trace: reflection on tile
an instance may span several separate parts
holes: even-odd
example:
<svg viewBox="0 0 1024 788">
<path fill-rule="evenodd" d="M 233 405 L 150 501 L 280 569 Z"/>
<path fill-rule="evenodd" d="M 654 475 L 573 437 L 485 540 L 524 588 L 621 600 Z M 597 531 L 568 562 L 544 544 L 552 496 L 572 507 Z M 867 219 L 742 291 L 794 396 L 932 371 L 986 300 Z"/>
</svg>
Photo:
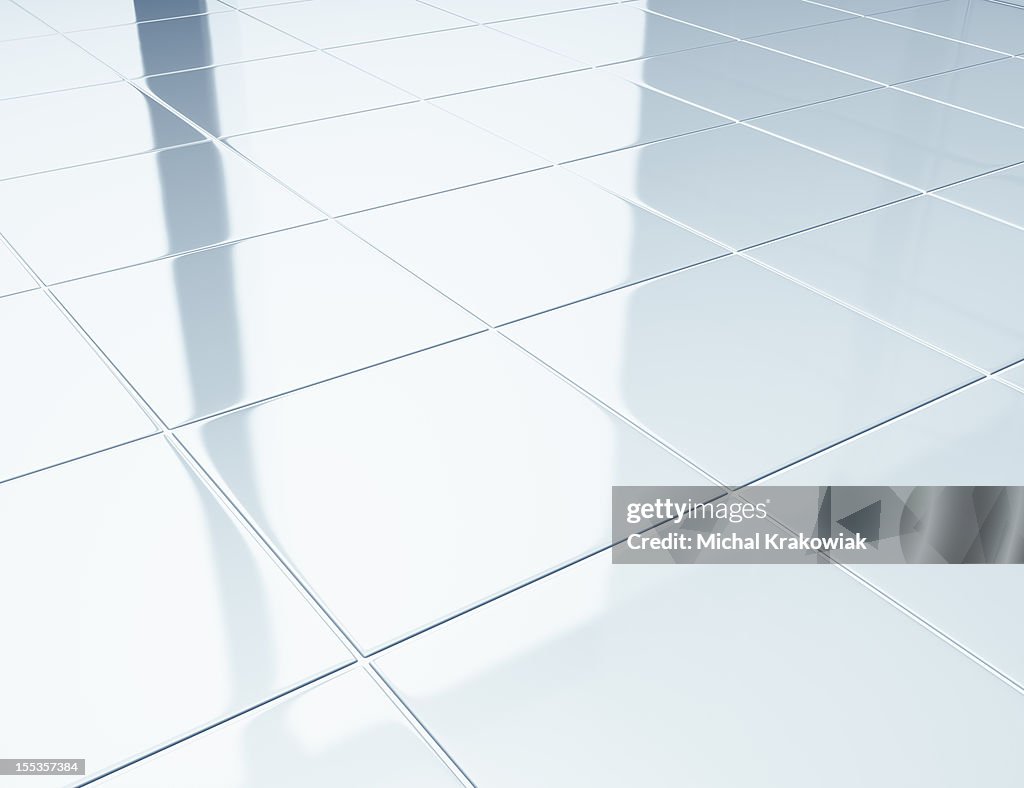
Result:
<svg viewBox="0 0 1024 788">
<path fill-rule="evenodd" d="M 485 27 L 471 27 L 376 42 L 333 50 L 332 54 L 421 97 L 432 97 L 536 78 L 583 68 L 582 64 Z"/>
<path fill-rule="evenodd" d="M 1017 166 L 958 184 L 938 192 L 944 198 L 1024 228 L 1024 166 Z"/>
<path fill-rule="evenodd" d="M 338 3 L 331 0 L 310 0 L 306 2 L 261 7 L 251 11 L 252 15 L 316 47 L 340 46 L 460 27 L 471 24 L 466 20 L 415 0 L 356 0 L 352 2 Z"/>
<path fill-rule="evenodd" d="M 146 79 L 146 86 L 162 100 L 214 135 L 225 136 L 367 110 L 412 101 L 414 97 L 320 51 L 164 75 Z"/>
<path fill-rule="evenodd" d="M 543 156 L 551 161 L 566 161 L 708 128 L 729 122 L 723 118 L 599 72 L 588 70 L 441 99 L 437 105 Z"/>
<path fill-rule="evenodd" d="M 612 4 L 616 0 L 432 0 L 432 4 L 476 22 L 493 22 L 596 6 Z"/>
<path fill-rule="evenodd" d="M 0 100 L 14 97 L 117 81 L 119 76 L 83 50 L 61 36 L 46 36 L 13 41 L 0 42 Z"/>
<path fill-rule="evenodd" d="M 279 788 L 290 784 L 315 788 L 348 784 L 362 788 L 457 788 L 461 784 L 424 743 L 371 678 L 359 668 L 288 696 L 118 773 L 103 783 L 112 787 L 145 785 L 149 788 L 177 788 L 194 783 L 200 773 L 207 784 L 225 788 Z"/>
<path fill-rule="evenodd" d="M 1001 376 L 1012 383 L 1024 389 L 1024 363 L 1015 366 L 1005 371 Z M 1024 353 L 1022 353 L 1022 358 L 1024 358 Z"/>
<path fill-rule="evenodd" d="M 17 631 L 33 631 L 32 637 L 12 639 L 5 645 L 0 685 L 6 702 L 19 713 L 0 717 L 0 739 L 15 752 L 79 752 L 92 774 L 210 721 L 241 710 L 314 675 L 352 660 L 347 650 L 251 536 L 229 517 L 187 466 L 161 438 L 155 437 L 0 485 L 0 521 L 9 525 L 0 536 L 4 555 L 22 557 L 6 563 L 0 578 L 0 598 L 20 601 L 5 607 L 4 619 Z"/>
<path fill-rule="evenodd" d="M 1024 60 L 1017 58 L 1009 58 L 900 85 L 902 89 L 1005 121 L 1024 126 L 1024 104 L 1020 100 L 1020 86 L 1024 81 Z"/>
<path fill-rule="evenodd" d="M 310 0 L 221 0 L 231 6 L 238 9 L 247 9 L 270 5 L 279 5 L 287 3 L 294 3 L 307 2 Z"/>
<path fill-rule="evenodd" d="M 95 30 L 72 34 L 71 38 L 126 77 L 131 78 L 276 56 L 308 50 L 308 46 L 243 14 L 228 13 L 197 16 Z"/>
<path fill-rule="evenodd" d="M 376 649 L 610 542 L 606 498 L 611 484 L 703 484 L 703 477 L 557 378 L 497 336 L 485 333 L 190 427 L 181 432 L 187 446 L 305 578 L 363 650 Z"/>
<path fill-rule="evenodd" d="M 53 32 L 50 27 L 40 21 L 10 0 L 0 0 L 0 41 L 46 35 Z"/>
<path fill-rule="evenodd" d="M 573 170 L 615 192 L 680 221 L 733 248 L 740 249 L 895 201 L 914 193 L 904 187 L 747 127 L 735 125 L 595 158 L 572 165 Z"/>
<path fill-rule="evenodd" d="M 0 241 L 0 296 L 4 296 L 35 288 L 35 283 L 31 276 L 25 271 L 16 257 L 4 244 Z"/>
<path fill-rule="evenodd" d="M 785 32 L 757 39 L 758 44 L 804 58 L 887 84 L 910 80 L 1001 58 L 999 53 L 951 41 L 866 18 L 858 18 L 815 28 Z"/>
<path fill-rule="evenodd" d="M 416 103 L 232 138 L 229 144 L 333 216 L 375 207 L 488 180 L 544 166 L 545 162 L 517 147 L 427 104 Z"/>
<path fill-rule="evenodd" d="M 725 45 L 702 48 L 619 65 L 609 70 L 630 80 L 738 119 L 745 119 L 875 88 L 873 83 L 794 58 L 741 42 L 734 42 Z"/>
<path fill-rule="evenodd" d="M 176 424 L 383 361 L 474 332 L 484 327 L 462 310 L 334 223 L 326 222 L 70 283 L 53 291 L 164 421 Z"/>
<path fill-rule="evenodd" d="M 966 360 L 993 371 L 1024 357 L 1024 315 L 1020 308 L 1020 293 L 1024 291 L 1024 269 L 1019 264 L 1019 250 L 1024 247 L 1024 232 L 926 195 L 753 249 L 750 254 L 772 266 Z"/>
<path fill-rule="evenodd" d="M 725 37 L 654 14 L 646 13 L 632 5 L 605 5 L 571 12 L 545 15 L 498 24 L 496 28 L 592 65 L 599 65 L 658 55 L 728 41 Z"/>
<path fill-rule="evenodd" d="M 930 190 L 1006 166 L 1024 161 L 1024 130 L 893 89 L 882 89 L 756 120 L 753 125 L 924 190 Z"/>
<path fill-rule="evenodd" d="M 493 325 L 529 315 L 726 253 L 724 249 L 612 195 L 563 170 L 548 169 L 360 214 L 345 220 L 358 234 Z"/>
<path fill-rule="evenodd" d="M 968 368 L 739 257 L 716 261 L 543 315 L 503 329 L 514 340 L 604 402 L 667 442 L 716 478 L 730 484 L 750 481 L 979 377 Z"/>
<path fill-rule="evenodd" d="M 614 565 L 602 554 L 397 648 L 377 661 L 387 680 L 475 783 L 494 787 L 664 785 L 738 786 L 764 783 L 764 775 L 783 775 L 786 786 L 810 788 L 826 781 L 837 788 L 908 784 L 1013 786 L 1017 783 L 1016 731 L 1024 722 L 1020 695 L 833 567 L 707 567 Z M 836 742 L 857 741 L 860 731 L 870 731 L 871 745 L 836 766 Z M 938 687 L 956 687 L 956 704 Z"/>
<path fill-rule="evenodd" d="M 809 0 L 813 2 L 826 5 L 858 14 L 872 14 L 892 11 L 913 6 L 926 5 L 930 2 L 941 2 L 945 0 Z"/>
<path fill-rule="evenodd" d="M 0 148 L 0 178 L 12 177 L 122 156 L 202 140 L 202 135 L 128 84 L 119 82 L 74 90 L 56 92 L 0 102 L 0 128 L 4 128 L 5 142 Z"/>
<path fill-rule="evenodd" d="M 738 38 L 743 38 L 827 23 L 847 18 L 848 14 L 798 0 L 706 0 L 641 0 L 639 7 Z"/>
<path fill-rule="evenodd" d="M 1013 54 L 1024 54 L 1024 15 L 1019 7 L 981 0 L 950 0 L 879 15 L 880 19 L 935 34 Z"/>
<path fill-rule="evenodd" d="M 211 142 L 0 182 L 0 231 L 44 281 L 52 283 L 304 223 L 321 218 L 315 210 L 245 162 Z"/>
<path fill-rule="evenodd" d="M 0 335 L 6 338 L 0 345 L 0 367 L 3 371 L 4 382 L 0 398 L 0 481 L 62 462 L 152 433 L 153 426 L 112 374 L 59 311 L 41 291 L 34 291 L 0 299 Z"/>
<path fill-rule="evenodd" d="M 65 0 L 17 0 L 20 4 L 56 29 L 65 32 L 91 28 L 111 26 L 228 11 L 229 7 L 216 0 L 130 0 L 89 0 L 85 2 L 69 2 Z"/>
</svg>

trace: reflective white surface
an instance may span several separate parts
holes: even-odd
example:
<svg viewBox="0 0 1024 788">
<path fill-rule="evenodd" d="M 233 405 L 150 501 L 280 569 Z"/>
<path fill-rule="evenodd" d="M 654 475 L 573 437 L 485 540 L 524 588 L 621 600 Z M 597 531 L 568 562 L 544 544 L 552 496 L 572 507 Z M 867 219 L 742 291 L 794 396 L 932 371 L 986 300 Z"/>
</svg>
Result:
<svg viewBox="0 0 1024 788">
<path fill-rule="evenodd" d="M 345 785 L 373 788 L 458 788 L 460 782 L 426 746 L 375 682 L 362 669 L 354 669 L 298 692 L 163 753 L 151 757 L 101 783 L 116 788 L 145 785 L 149 788 L 177 788 L 195 784 L 199 774 L 206 785 L 222 788 L 280 788 L 289 784 L 318 788 Z"/>
<path fill-rule="evenodd" d="M 0 241 L 0 296 L 3 296 L 35 288 L 36 284 L 30 275 L 26 272 L 17 258 L 4 244 Z"/>
<path fill-rule="evenodd" d="M 491 22 L 595 6 L 610 4 L 614 0 L 437 0 L 432 4 L 476 22 Z"/>
<path fill-rule="evenodd" d="M 614 73 L 638 83 L 736 119 L 745 119 L 876 88 L 876 84 L 817 65 L 742 42 L 732 42 L 623 64 L 610 69 Z"/>
<path fill-rule="evenodd" d="M 583 64 L 504 34 L 484 27 L 470 27 L 340 48 L 330 53 L 421 97 L 433 97 L 551 75 L 583 68 Z"/>
<path fill-rule="evenodd" d="M 1011 5 L 980 0 L 949 0 L 930 4 L 879 15 L 880 19 L 920 30 L 1001 51 L 1010 54 L 1024 54 L 1024 16 L 1019 8 Z"/>
<path fill-rule="evenodd" d="M 642 0 L 636 6 L 738 38 L 743 38 L 831 22 L 849 17 L 849 15 L 817 4 L 794 0 Z"/>
<path fill-rule="evenodd" d="M 52 283 L 304 223 L 323 218 L 314 209 L 231 152 L 208 143 L 174 149 L 0 182 L 0 231 L 43 280 Z"/>
<path fill-rule="evenodd" d="M 724 249 L 631 204 L 563 170 L 547 169 L 347 217 L 345 223 L 361 236 L 494 326 L 727 253 Z M 514 233 L 506 232 L 511 222 Z"/>
<path fill-rule="evenodd" d="M 1024 268 L 1018 263 L 1024 232 L 926 195 L 778 241 L 751 251 L 751 256 L 966 360 L 992 371 L 1024 358 L 1024 312 L 1020 307 L 1020 294 L 1024 289 Z"/>
<path fill-rule="evenodd" d="M 4 129 L 5 144 L 0 147 L 0 179 L 93 162 L 201 140 L 202 136 L 187 124 L 128 84 L 119 82 L 4 101 L 0 101 L 0 128 Z"/>
<path fill-rule="evenodd" d="M 309 52 L 294 55 L 152 77 L 145 81 L 146 87 L 161 99 L 215 136 L 232 135 L 387 106 L 414 100 L 412 96 L 366 73 L 321 52 Z"/>
<path fill-rule="evenodd" d="M 42 37 L 0 42 L 0 100 L 15 97 L 117 81 L 119 77 L 103 64 L 63 37 L 51 35 Z"/>
<path fill-rule="evenodd" d="M 939 192 L 942 197 L 1015 225 L 1024 229 L 1024 166 L 1019 165 L 1001 171 L 955 185 Z"/>
<path fill-rule="evenodd" d="M 628 5 L 606 5 L 564 13 L 550 14 L 497 24 L 496 28 L 592 65 L 599 65 L 652 56 L 724 42 L 729 39 L 709 31 L 658 15 L 644 12 L 637 6 Z"/>
<path fill-rule="evenodd" d="M 597 406 L 503 340 L 482 334 L 181 430 L 184 443 L 303 576 L 363 651 L 373 651 L 611 542 L 607 516 L 609 487 L 613 484 L 707 484 L 699 474 L 617 418 Z"/>
<path fill-rule="evenodd" d="M 10 40 L 50 34 L 54 31 L 11 0 L 0 0 L 0 41 Z"/>
<path fill-rule="evenodd" d="M 828 0 L 826 5 L 858 14 L 872 14 L 891 11 L 921 5 L 926 5 L 930 2 L 941 2 L 945 0 Z M 812 0 L 816 2 L 824 2 L 824 0 Z"/>
<path fill-rule="evenodd" d="M 24 7 L 57 30 L 66 32 L 90 28 L 102 27 L 227 11 L 231 8 L 216 0 L 103 0 L 89 0 L 83 3 L 65 0 L 16 0 Z"/>
<path fill-rule="evenodd" d="M 737 124 L 578 162 L 569 168 L 612 191 L 655 210 L 738 250 L 913 195 L 910 189 L 761 132 Z"/>
<path fill-rule="evenodd" d="M 336 216 L 481 182 L 544 166 L 545 162 L 532 154 L 430 105 L 417 103 L 231 138 L 232 146 L 331 215 Z"/>
<path fill-rule="evenodd" d="M 0 481 L 27 473 L 153 433 L 153 425 L 94 352 L 42 291 L 11 295 L 0 300 L 0 362 L 4 383 L 0 393 Z"/>
<path fill-rule="evenodd" d="M 1024 722 L 1021 695 L 832 567 L 707 567 L 611 565 L 604 553 L 401 646 L 377 660 L 385 678 L 477 784 L 489 786 L 663 786 L 689 784 L 719 788 L 761 784 L 858 788 L 867 785 L 1017 785 L 1016 732 Z"/>
<path fill-rule="evenodd" d="M 1009 369 L 1002 373 L 1002 377 L 1021 388 L 1024 389 L 1024 362 Z"/>
<path fill-rule="evenodd" d="M 1004 57 L 999 53 L 865 18 L 858 18 L 818 27 L 791 31 L 758 38 L 758 44 L 887 84 L 923 77 Z"/>
<path fill-rule="evenodd" d="M 23 635 L 8 640 L 0 656 L 0 682 L 6 705 L 19 713 L 0 715 L 0 736 L 6 753 L 76 752 L 93 774 L 211 721 L 236 712 L 352 658 L 340 641 L 250 535 L 233 521 L 162 438 L 155 437 L 0 485 L 0 542 L 8 559 L 0 576 L 0 609 L 11 631 Z"/>
<path fill-rule="evenodd" d="M 597 71 L 587 70 L 449 97 L 438 101 L 439 106 L 543 156 L 550 161 L 567 161 L 728 123 L 726 119 Z"/>
<path fill-rule="evenodd" d="M 979 377 L 970 369 L 741 258 L 731 256 L 514 324 L 502 330 L 517 342 L 620 413 L 652 432 L 720 481 L 730 485 L 750 481 Z"/>
<path fill-rule="evenodd" d="M 484 327 L 451 302 L 332 222 L 326 222 L 80 280 L 53 289 L 56 295 L 153 408 L 168 424 L 177 424 L 370 365 L 480 330 Z"/>
<path fill-rule="evenodd" d="M 1020 86 L 1024 81 L 1024 59 L 1017 58 L 1001 60 L 951 72 L 945 74 L 903 84 L 900 88 L 908 91 L 1001 120 L 1024 126 L 1024 104 L 1019 99 Z"/>
</svg>

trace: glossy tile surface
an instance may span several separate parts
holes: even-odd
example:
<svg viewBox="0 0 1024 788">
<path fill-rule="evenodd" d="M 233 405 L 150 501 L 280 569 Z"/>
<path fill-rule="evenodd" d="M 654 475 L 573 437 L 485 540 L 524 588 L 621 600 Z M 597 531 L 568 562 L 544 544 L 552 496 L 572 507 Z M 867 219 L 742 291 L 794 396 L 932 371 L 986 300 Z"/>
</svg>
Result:
<svg viewBox="0 0 1024 788">
<path fill-rule="evenodd" d="M 1012 126 L 893 89 L 883 89 L 755 120 L 753 125 L 920 189 L 930 190 L 1024 161 L 1024 129 Z"/>
<path fill-rule="evenodd" d="M 599 6 L 565 13 L 550 14 L 497 24 L 495 28 L 592 65 L 599 65 L 659 55 L 729 41 L 726 37 L 655 14 L 645 12 L 632 4 Z"/>
<path fill-rule="evenodd" d="M 1018 364 L 1002 373 L 1001 377 L 1019 387 L 1024 389 L 1024 364 Z"/>
<path fill-rule="evenodd" d="M 1024 58 L 1008 58 L 997 61 L 907 83 L 901 85 L 901 89 L 1004 121 L 1024 126 L 1024 104 L 1018 100 L 1020 87 L 1024 82 Z"/>
<path fill-rule="evenodd" d="M 46 283 L 52 283 L 321 219 L 315 210 L 231 152 L 205 143 L 0 182 L 0 231 Z"/>
<path fill-rule="evenodd" d="M 332 50 L 332 54 L 421 97 L 432 97 L 536 78 L 583 68 L 583 64 L 485 27 L 470 27 L 375 42 Z"/>
<path fill-rule="evenodd" d="M 1024 53 L 1024 15 L 1019 7 L 987 0 L 949 0 L 902 10 L 879 15 L 880 19 L 901 25 L 1015 55 Z"/>
<path fill-rule="evenodd" d="M 202 136 L 187 124 L 128 84 L 120 82 L 33 96 L 0 102 L 0 126 L 4 129 L 5 145 L 0 148 L 0 179 L 24 175 L 103 160 L 202 140 Z"/>
<path fill-rule="evenodd" d="M 380 362 L 478 331 L 484 327 L 435 291 L 330 221 L 73 282 L 54 289 L 60 300 L 166 422 L 177 424 Z"/>
<path fill-rule="evenodd" d="M 17 258 L 4 244 L 0 242 L 0 296 L 3 296 L 31 289 L 36 286 L 31 276 L 26 272 Z"/>
<path fill-rule="evenodd" d="M 632 81 L 736 119 L 746 119 L 876 88 L 874 83 L 742 42 L 734 42 L 621 64 L 609 70 Z"/>
<path fill-rule="evenodd" d="M 26 752 L 57 750 L 80 753 L 92 774 L 211 721 L 236 712 L 352 658 L 334 634 L 250 535 L 237 525 L 163 439 L 155 437 L 0 485 L 0 518 L 7 526 L 0 537 L 5 555 L 21 555 L 22 561 L 8 561 L 0 578 L 5 619 L 19 630 L 34 629 L 33 637 L 7 643 L 1 658 L 0 682 L 8 708 L 19 708 L 18 716 L 3 715 L 0 727 L 5 748 Z M 38 627 L 40 620 L 56 626 Z"/>
<path fill-rule="evenodd" d="M 5 438 L 0 444 L 0 481 L 31 472 L 152 433 L 154 427 L 113 375 L 43 292 L 36 291 L 9 296 L 0 300 L 0 335 L 6 338 L 0 347 L 0 366 L 4 371 L 4 384 L 0 394 L 0 432 Z"/>
<path fill-rule="evenodd" d="M 641 0 L 637 6 L 737 38 L 743 38 L 826 23 L 847 18 L 848 14 L 800 0 L 743 0 Z"/>
<path fill-rule="evenodd" d="M 90 0 L 86 2 L 68 2 L 64 0 L 17 0 L 20 4 L 55 29 L 64 32 L 152 21 L 226 11 L 231 8 L 216 0 Z"/>
<path fill-rule="evenodd" d="M 603 554 L 400 647 L 378 660 L 385 677 L 478 784 L 491 786 L 670 785 L 686 782 L 719 788 L 762 783 L 766 775 L 783 775 L 786 786 L 819 786 L 825 773 L 831 786 L 923 783 L 951 785 L 975 781 L 1007 787 L 1016 784 L 1013 729 L 1024 722 L 1019 694 L 838 571 L 829 567 L 704 567 L 611 565 Z M 835 767 L 835 741 L 840 730 L 870 730 L 875 745 Z M 942 690 L 950 681 L 963 690 L 955 705 Z M 799 741 L 801 756 L 791 754 Z"/>
<path fill-rule="evenodd" d="M 1018 295 L 1024 287 L 1024 270 L 1016 263 L 1024 240 L 1024 232 L 926 195 L 766 245 L 751 251 L 753 257 L 990 372 L 1024 358 L 1024 322 Z"/>
<path fill-rule="evenodd" d="M 351 0 L 341 3 L 330 0 L 309 0 L 308 2 L 292 3 L 255 8 L 250 12 L 253 16 L 310 44 L 320 48 L 353 44 L 454 28 L 471 24 L 466 20 L 415 0 Z"/>
<path fill-rule="evenodd" d="M 70 34 L 71 38 L 127 78 L 213 66 L 304 51 L 310 48 L 291 37 L 240 13 L 227 13 L 187 17 L 135 25 L 126 25 Z"/>
<path fill-rule="evenodd" d="M 612 0 L 440 0 L 432 4 L 475 22 L 492 22 L 558 12 L 588 7 L 611 4 Z"/>
<path fill-rule="evenodd" d="M 796 30 L 758 38 L 758 44 L 889 85 L 1002 58 L 1003 54 L 865 18 L 858 18 L 811 29 Z"/>
<path fill-rule="evenodd" d="M 418 103 L 232 138 L 231 146 L 286 183 L 323 210 L 334 216 L 397 202 L 505 176 L 544 166 L 545 161 L 499 138 L 434 107 Z"/>
<path fill-rule="evenodd" d="M 153 77 L 145 81 L 146 87 L 166 103 L 215 136 L 233 135 L 372 109 L 413 101 L 414 97 L 358 69 L 320 52 L 310 52 Z"/>
<path fill-rule="evenodd" d="M 619 194 L 666 215 L 738 250 L 910 196 L 912 190 L 747 127 L 735 125 L 581 161 L 570 166 L 572 170 Z"/>
<path fill-rule="evenodd" d="M 1023 228 L 1024 228 L 1024 166 L 1018 165 L 941 190 L 939 194 L 944 198 Z"/>
<path fill-rule="evenodd" d="M 185 444 L 305 578 L 362 650 L 371 650 L 415 632 L 610 542 L 605 498 L 612 483 L 706 483 L 698 473 L 584 397 L 497 336 L 482 334 L 183 430 Z M 495 550 L 495 533 L 501 533 L 501 550 Z"/>
<path fill-rule="evenodd" d="M 61 36 L 51 35 L 40 37 L 0 42 L 0 100 L 15 97 L 117 81 L 117 74 Z"/>
<path fill-rule="evenodd" d="M 272 788 L 292 784 L 322 788 L 342 784 L 373 788 L 458 788 L 460 782 L 426 746 L 379 687 L 363 670 L 355 669 L 298 692 L 173 749 L 150 758 L 102 783 L 116 787 L 144 785 L 154 788 L 176 788 L 193 783 L 198 773 L 220 788 Z"/>
<path fill-rule="evenodd" d="M 726 119 L 602 73 L 588 70 L 450 97 L 438 101 L 439 106 L 543 156 L 550 161 L 568 161 L 724 124 Z"/>
<path fill-rule="evenodd" d="M 930 2 L 942 2 L 942 0 L 826 0 L 813 0 L 817 4 L 824 5 L 857 14 L 873 14 L 894 11 L 900 9 L 922 5 L 926 5 Z M 812 0 L 804 0 L 811 3 Z"/>
<path fill-rule="evenodd" d="M 729 484 L 743 483 L 795 461 L 979 377 L 968 368 L 747 261 L 735 257 L 717 261 L 524 321 L 502 330 L 514 340 L 616 410 L 658 436 L 717 479 Z M 734 370 L 742 358 L 748 384 L 737 385 Z"/>
<path fill-rule="evenodd" d="M 547 169 L 356 215 L 346 219 L 346 224 L 367 240 L 492 325 L 520 318 L 726 253 L 724 249 L 561 170 Z"/>
<path fill-rule="evenodd" d="M 0 41 L 10 40 L 52 34 L 53 30 L 45 24 L 11 0 L 0 0 Z"/>
</svg>

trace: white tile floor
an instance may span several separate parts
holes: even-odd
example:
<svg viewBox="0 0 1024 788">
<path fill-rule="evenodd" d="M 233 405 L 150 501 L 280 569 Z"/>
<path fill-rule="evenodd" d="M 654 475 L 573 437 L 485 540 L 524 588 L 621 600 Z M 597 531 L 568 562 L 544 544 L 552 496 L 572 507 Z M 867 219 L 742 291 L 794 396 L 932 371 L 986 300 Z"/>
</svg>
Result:
<svg viewBox="0 0 1024 788">
<path fill-rule="evenodd" d="M 32 785 L 240 786 L 821 786 L 1019 786 L 1018 738 L 1024 719 L 1024 647 L 1016 621 L 1024 575 L 1018 568 L 612 566 L 608 506 L 612 484 L 1024 484 L 1024 273 L 1024 10 L 986 0 L 223 0 L 0 0 L 0 613 L 9 633 L 0 652 L 0 757 L 85 757 L 88 773 L 70 781 L 40 776 Z"/>
</svg>

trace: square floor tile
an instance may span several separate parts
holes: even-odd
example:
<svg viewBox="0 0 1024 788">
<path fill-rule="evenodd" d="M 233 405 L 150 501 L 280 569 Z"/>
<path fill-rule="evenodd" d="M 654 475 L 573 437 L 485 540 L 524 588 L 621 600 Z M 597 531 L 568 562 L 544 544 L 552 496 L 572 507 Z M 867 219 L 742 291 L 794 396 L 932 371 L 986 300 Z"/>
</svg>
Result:
<svg viewBox="0 0 1024 788">
<path fill-rule="evenodd" d="M 146 87 L 165 102 L 215 136 L 232 135 L 367 110 L 412 101 L 414 97 L 324 53 L 309 52 L 293 55 L 158 76 L 146 79 Z"/>
<path fill-rule="evenodd" d="M 30 275 L 26 272 L 17 258 L 4 244 L 0 241 L 0 296 L 4 296 L 35 288 L 36 284 Z"/>
<path fill-rule="evenodd" d="M 169 424 L 178 424 L 470 334 L 484 328 L 461 309 L 331 221 L 68 283 L 53 290 L 62 302 L 160 416 Z"/>
<path fill-rule="evenodd" d="M 734 42 L 617 65 L 608 70 L 632 81 L 740 120 L 877 88 L 874 83 L 742 42 Z"/>
<path fill-rule="evenodd" d="M 1016 163 L 1024 161 L 1024 130 L 894 89 L 882 89 L 755 120 L 753 125 L 920 189 L 930 190 Z"/>
<path fill-rule="evenodd" d="M 296 692 L 150 758 L 113 775 L 103 784 L 115 787 L 144 785 L 150 788 L 177 788 L 194 783 L 197 774 L 220 788 L 279 788 L 286 785 L 318 786 L 331 781 L 362 788 L 458 788 L 461 784 L 430 749 L 375 682 L 361 669 L 355 669 Z"/>
<path fill-rule="evenodd" d="M 750 128 L 735 125 L 578 162 L 571 169 L 609 189 L 691 227 L 732 248 L 742 249 L 910 196 L 913 191 L 892 182 Z"/>
<path fill-rule="evenodd" d="M 13 177 L 102 160 L 201 140 L 203 135 L 127 83 L 120 82 L 97 86 L 0 101 L 0 128 L 4 129 L 5 143 L 0 149 L 0 178 Z"/>
<path fill-rule="evenodd" d="M 0 444 L 0 481 L 31 472 L 152 433 L 155 428 L 119 382 L 44 293 L 37 291 L 0 298 L 0 335 L 6 338 L 0 346 L 0 365 L 5 382 L 0 391 L 0 432 L 5 438 Z"/>
<path fill-rule="evenodd" d="M 294 3 L 309 2 L 309 0 L 221 0 L 231 6 L 238 9 L 245 9 L 254 8 L 271 5 L 280 5 L 288 3 Z"/>
<path fill-rule="evenodd" d="M 209 142 L 0 182 L 0 231 L 43 280 L 53 283 L 305 223 L 322 218 L 317 211 L 241 159 Z"/>
<path fill-rule="evenodd" d="M 329 213 L 336 216 L 477 183 L 544 166 L 546 162 L 524 150 L 432 106 L 417 103 L 231 138 L 230 145 Z"/>
<path fill-rule="evenodd" d="M 0 43 L 0 100 L 9 98 L 110 82 L 119 81 L 118 75 L 77 46 L 61 36 L 45 36 Z"/>
<path fill-rule="evenodd" d="M 1015 729 L 1024 723 L 1021 695 L 833 567 L 709 567 L 613 565 L 601 554 L 396 648 L 376 662 L 389 682 L 475 783 L 500 788 L 519 786 L 651 786 L 687 784 L 718 787 L 763 784 L 768 774 L 795 788 L 820 787 L 823 777 L 834 788 L 903 784 L 1012 786 L 1016 784 Z M 873 745 L 835 767 L 835 746 L 852 731 L 871 731 Z M 943 687 L 956 687 L 957 703 L 951 704 Z"/>
<path fill-rule="evenodd" d="M 637 207 L 563 170 L 547 169 L 355 215 L 344 222 L 365 239 L 494 326 L 727 253 L 724 249 Z"/>
<path fill-rule="evenodd" d="M 416 36 L 412 36 L 335 49 L 332 54 L 421 97 L 432 97 L 536 78 L 583 68 L 582 64 L 486 27 L 470 27 Z"/>
<path fill-rule="evenodd" d="M 432 4 L 472 21 L 487 23 L 603 5 L 613 4 L 614 0 L 432 0 Z"/>
<path fill-rule="evenodd" d="M 588 70 L 445 98 L 437 102 L 439 106 L 545 157 L 550 161 L 568 161 L 728 123 L 726 119 L 602 73 Z"/>
<path fill-rule="evenodd" d="M 985 0 L 951 0 L 906 9 L 880 15 L 880 19 L 927 32 L 1012 54 L 1024 54 L 1024 15 L 1021 8 L 1007 4 Z"/>
<path fill-rule="evenodd" d="M 1002 373 L 1001 377 L 1022 388 L 1024 388 L 1024 363 L 1020 363 Z"/>
<path fill-rule="evenodd" d="M 65 32 L 85 29 L 145 22 L 231 10 L 229 6 L 215 0 L 89 0 L 85 2 L 69 2 L 65 0 L 18 0 L 20 4 L 56 29 Z"/>
<path fill-rule="evenodd" d="M 941 190 L 938 194 L 944 198 L 1024 228 L 1024 166 L 1015 166 Z"/>
<path fill-rule="evenodd" d="M 53 30 L 48 26 L 10 0 L 0 0 L 0 41 L 11 40 L 51 34 Z"/>
<path fill-rule="evenodd" d="M 561 381 L 499 337 L 485 333 L 183 429 L 181 433 L 190 451 L 257 523 L 264 534 L 299 571 L 364 652 L 382 647 L 611 542 L 607 511 L 611 484 L 708 484 L 695 471 Z"/>
<path fill-rule="evenodd" d="M 34 636 L 6 643 L 0 685 L 8 707 L 19 712 L 0 719 L 0 738 L 15 752 L 77 752 L 92 774 L 222 717 L 236 713 L 302 681 L 353 659 L 342 643 L 247 531 L 233 520 L 163 438 L 155 437 L 0 485 L 0 520 L 6 525 L 0 538 L 4 555 L 20 557 L 0 572 L 0 598 L 18 602 L 4 605 L 4 619 L 20 630 L 34 628 Z"/>
<path fill-rule="evenodd" d="M 141 24 L 106 28 L 72 34 L 71 38 L 124 76 L 130 78 L 231 63 L 304 51 L 310 47 L 285 34 L 242 14 L 232 13 L 188 17 Z"/>
<path fill-rule="evenodd" d="M 818 27 L 780 33 L 756 39 L 758 44 L 889 85 L 1002 58 L 1001 54 L 870 19 L 858 18 Z"/>
<path fill-rule="evenodd" d="M 750 254 L 765 263 L 991 372 L 1024 357 L 1024 314 L 1020 308 L 1020 293 L 1024 291 L 1024 268 L 1019 263 L 1019 252 L 1024 246 L 1024 231 L 925 195 L 753 249 Z"/>
<path fill-rule="evenodd" d="M 979 377 L 977 372 L 739 257 L 713 262 L 517 323 L 502 331 L 578 385 L 663 440 L 723 483 L 744 483 L 793 462 Z"/>
<path fill-rule="evenodd" d="M 904 84 L 899 88 L 1005 121 L 1024 126 L 1024 102 L 1020 101 L 1020 87 L 1024 82 L 1024 58 L 1008 58 Z"/>
<path fill-rule="evenodd" d="M 346 45 L 448 29 L 469 25 L 469 21 L 429 5 L 411 0 L 350 0 L 340 3 L 329 0 L 311 0 L 307 2 L 282 4 L 254 9 L 250 14 L 318 48 Z"/>
<path fill-rule="evenodd" d="M 827 23 L 838 20 L 849 18 L 848 14 L 798 0 L 697 0 L 642 0 L 636 6 L 738 38 L 743 38 Z"/>
<path fill-rule="evenodd" d="M 726 37 L 655 14 L 647 13 L 632 5 L 608 5 L 564 13 L 550 14 L 498 24 L 496 28 L 592 65 L 600 65 L 659 55 L 729 41 Z"/>
<path fill-rule="evenodd" d="M 943 2 L 943 0 L 804 0 L 821 5 L 825 5 L 857 14 L 871 14 L 882 13 L 920 5 L 926 5 L 930 2 Z"/>
</svg>

